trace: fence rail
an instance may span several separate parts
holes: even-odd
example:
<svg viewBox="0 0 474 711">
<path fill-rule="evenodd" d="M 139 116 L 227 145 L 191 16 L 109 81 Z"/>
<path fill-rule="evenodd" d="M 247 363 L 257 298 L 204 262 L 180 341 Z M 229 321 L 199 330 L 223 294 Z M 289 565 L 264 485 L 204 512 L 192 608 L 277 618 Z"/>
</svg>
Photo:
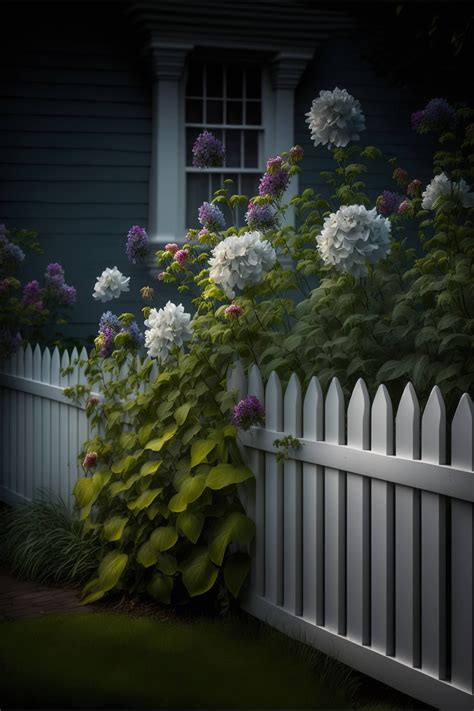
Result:
<svg viewBox="0 0 474 711">
<path fill-rule="evenodd" d="M 332 656 L 408 694 L 442 709 L 472 709 L 474 705 L 474 421 L 472 400 L 464 393 L 450 425 L 450 462 L 446 457 L 447 420 L 440 389 L 434 388 L 422 414 L 413 385 L 408 383 L 395 414 L 387 389 L 382 385 L 371 403 L 364 381 L 358 381 L 347 406 L 339 383 L 335 378 L 324 398 L 318 379 L 313 377 L 304 393 L 296 375 L 292 375 L 284 394 L 278 376 L 273 372 L 265 385 L 255 365 L 246 376 L 239 362 L 232 371 L 228 386 L 242 396 L 255 394 L 266 407 L 266 426 L 239 435 L 241 447 L 256 478 L 242 490 L 243 503 L 256 524 L 257 532 L 252 554 L 251 582 L 243 602 L 245 609 L 288 634 L 303 639 Z M 77 459 L 83 442 L 91 435 L 84 409 L 63 395 L 63 388 L 85 382 L 83 368 L 74 364 L 78 356 L 87 359 L 86 351 L 61 354 L 27 346 L 0 367 L 0 499 L 13 504 L 33 499 L 36 489 L 48 488 L 70 504 L 73 485 L 82 472 Z M 289 459 L 279 463 L 274 440 L 286 433 L 299 439 L 300 447 L 289 451 Z M 72 373 L 64 377 L 60 371 L 72 365 Z"/>
<path fill-rule="evenodd" d="M 292 374 L 284 394 L 276 372 L 264 384 L 258 368 L 252 366 L 247 379 L 239 363 L 230 375 L 229 386 L 242 396 L 252 393 L 266 406 L 266 427 L 239 434 L 243 450 L 256 478 L 245 494 L 245 507 L 257 526 L 251 581 L 243 606 L 251 613 L 290 634 L 299 637 L 348 664 L 434 706 L 447 709 L 472 709 L 474 705 L 474 589 L 473 580 L 474 546 L 473 404 L 468 394 L 462 395 L 451 424 L 451 455 L 449 465 L 446 458 L 447 423 L 443 397 L 435 386 L 422 414 L 413 385 L 407 384 L 395 416 L 387 388 L 380 386 L 372 403 L 363 379 L 357 382 L 347 406 L 338 379 L 333 379 L 325 398 L 316 377 L 311 380 L 304 394 L 297 376 Z M 290 449 L 288 461 L 277 462 L 274 440 L 286 433 L 299 438 L 300 448 Z"/>
</svg>

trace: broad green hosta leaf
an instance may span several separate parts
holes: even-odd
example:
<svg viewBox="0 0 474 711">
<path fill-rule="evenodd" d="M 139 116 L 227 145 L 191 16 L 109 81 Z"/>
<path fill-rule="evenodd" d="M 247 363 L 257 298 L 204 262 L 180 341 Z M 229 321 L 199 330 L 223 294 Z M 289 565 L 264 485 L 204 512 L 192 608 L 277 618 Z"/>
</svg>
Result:
<svg viewBox="0 0 474 711">
<path fill-rule="evenodd" d="M 252 472 L 246 467 L 240 466 L 240 467 L 229 464 L 219 464 L 211 469 L 207 477 L 206 485 L 213 490 L 218 490 L 230 485 L 240 483 L 252 477 Z"/>
<path fill-rule="evenodd" d="M 140 474 L 135 474 L 130 477 L 125 481 L 120 481 L 112 483 L 107 493 L 111 495 L 109 496 L 114 496 L 121 492 L 129 490 L 133 485 L 137 481 L 141 478 Z"/>
<path fill-rule="evenodd" d="M 161 493 L 162 489 L 160 487 L 155 489 L 150 489 L 144 492 L 134 500 L 128 502 L 128 508 L 132 510 L 142 510 L 146 508 L 151 505 L 156 497 Z"/>
<path fill-rule="evenodd" d="M 236 541 L 241 544 L 247 544 L 252 540 L 255 534 L 255 523 L 244 514 L 239 512 L 233 512 L 224 519 L 217 522 L 212 531 L 209 538 L 209 555 L 211 560 L 217 565 L 221 566 L 225 553 L 226 549 L 231 541 Z"/>
<path fill-rule="evenodd" d="M 178 567 L 176 557 L 168 553 L 158 553 L 157 556 L 156 566 L 158 570 L 159 570 L 166 575 L 173 576 L 177 571 Z"/>
<path fill-rule="evenodd" d="M 237 598 L 240 592 L 241 588 L 249 573 L 250 569 L 250 557 L 244 551 L 238 551 L 229 556 L 224 565 L 224 581 L 226 586 L 234 597 Z"/>
<path fill-rule="evenodd" d="M 131 449 L 136 446 L 137 441 L 137 437 L 135 433 L 131 432 L 123 432 L 120 436 L 119 443 L 122 448 L 126 450 Z"/>
<path fill-rule="evenodd" d="M 149 541 L 145 541 L 139 548 L 137 552 L 137 561 L 142 565 L 147 568 L 155 564 L 158 559 L 159 554 Z"/>
<path fill-rule="evenodd" d="M 147 592 L 153 597 L 159 601 L 166 604 L 170 604 L 173 585 L 173 579 L 160 573 L 156 573 L 151 580 L 147 587 Z"/>
<path fill-rule="evenodd" d="M 205 461 L 208 455 L 216 446 L 217 442 L 210 439 L 203 439 L 195 441 L 191 448 L 191 469 Z"/>
<path fill-rule="evenodd" d="M 115 516 L 110 519 L 104 524 L 103 533 L 104 538 L 108 541 L 115 541 L 120 540 L 123 534 L 124 529 L 128 522 L 128 517 Z"/>
<path fill-rule="evenodd" d="M 186 403 L 181 406 L 177 408 L 174 414 L 174 418 L 179 426 L 183 425 L 187 418 L 192 406 L 190 403 Z"/>
<path fill-rule="evenodd" d="M 169 508 L 171 511 L 179 513 L 186 510 L 188 504 L 192 503 L 200 497 L 206 486 L 206 474 L 204 473 L 194 476 L 189 476 L 182 480 L 180 486 L 180 490 L 169 500 Z"/>
<path fill-rule="evenodd" d="M 111 469 L 113 473 L 120 474 L 125 473 L 135 466 L 136 462 L 136 456 L 128 455 L 117 461 L 112 464 Z"/>
<path fill-rule="evenodd" d="M 138 439 L 141 446 L 144 447 L 149 440 L 150 436 L 156 425 L 155 421 L 154 423 L 149 423 L 139 428 L 138 433 Z"/>
<path fill-rule="evenodd" d="M 201 425 L 197 423 L 188 427 L 184 432 L 181 438 L 184 445 L 187 445 L 192 439 L 201 429 Z"/>
<path fill-rule="evenodd" d="M 75 497 L 78 507 L 83 508 L 89 505 L 96 497 L 99 489 L 96 481 L 95 483 L 93 477 L 84 477 L 77 480 L 74 486 L 73 493 Z"/>
<path fill-rule="evenodd" d="M 209 557 L 208 550 L 204 547 L 200 547 L 192 552 L 190 557 L 180 564 L 180 570 L 182 574 L 183 583 L 191 597 L 197 596 L 203 594 L 212 588 L 218 576 L 218 569 L 214 566 Z"/>
<path fill-rule="evenodd" d="M 161 526 L 153 531 L 149 539 L 150 543 L 157 552 L 162 552 L 172 548 L 178 539 L 178 532 L 174 526 Z"/>
<path fill-rule="evenodd" d="M 196 543 L 202 531 L 205 520 L 205 516 L 200 513 L 195 513 L 188 511 L 184 511 L 177 516 L 176 523 L 178 530 L 182 532 L 192 543 Z"/>
<path fill-rule="evenodd" d="M 178 428 L 178 424 L 171 426 L 167 428 L 163 434 L 159 437 L 153 440 L 149 441 L 145 448 L 157 452 L 161 451 L 162 447 L 174 436 Z"/>
<path fill-rule="evenodd" d="M 162 463 L 162 460 L 152 460 L 144 463 L 141 467 L 140 472 L 140 476 L 147 476 L 153 474 L 157 472 Z"/>
<path fill-rule="evenodd" d="M 98 572 L 98 577 L 89 583 L 84 589 L 83 593 L 90 592 L 82 601 L 83 604 L 87 604 L 101 598 L 107 592 L 115 587 L 124 571 L 128 561 L 128 555 L 117 551 L 111 551 L 104 557 L 99 565 Z"/>
</svg>

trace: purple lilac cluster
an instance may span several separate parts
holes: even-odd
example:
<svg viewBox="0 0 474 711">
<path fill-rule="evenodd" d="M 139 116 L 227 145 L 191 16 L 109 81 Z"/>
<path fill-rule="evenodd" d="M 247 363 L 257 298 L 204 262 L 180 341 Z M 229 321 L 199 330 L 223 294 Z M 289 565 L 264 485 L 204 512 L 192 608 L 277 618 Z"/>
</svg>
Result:
<svg viewBox="0 0 474 711">
<path fill-rule="evenodd" d="M 231 420 L 235 427 L 243 430 L 247 430 L 252 426 L 264 425 L 265 415 L 264 408 L 256 396 L 250 395 L 243 399 L 233 408 Z"/>
<path fill-rule="evenodd" d="M 25 285 L 23 289 L 22 301 L 23 305 L 32 307 L 38 310 L 43 310 L 42 292 L 38 280 L 32 280 Z"/>
<path fill-rule="evenodd" d="M 0 361 L 8 357 L 15 353 L 19 348 L 21 344 L 22 340 L 21 334 L 19 332 L 15 332 L 7 328 L 0 328 Z"/>
<path fill-rule="evenodd" d="M 76 302 L 76 291 L 75 287 L 66 284 L 64 278 L 64 269 L 59 263 L 50 263 L 47 267 L 45 274 L 45 278 L 46 284 L 52 296 L 56 298 L 62 305 L 71 306 Z"/>
<path fill-rule="evenodd" d="M 222 142 L 211 133 L 205 129 L 197 138 L 192 148 L 193 158 L 193 166 L 200 168 L 222 167 L 225 156 L 225 151 Z"/>
<path fill-rule="evenodd" d="M 401 194 L 394 192 L 386 190 L 377 198 L 377 209 L 379 213 L 385 217 L 389 217 L 389 216 L 397 213 L 400 206 L 404 198 Z"/>
<path fill-rule="evenodd" d="M 5 235 L 5 230 L 0 233 L 0 271 L 5 271 L 15 269 L 22 264 L 25 258 L 25 255 L 23 251 L 19 246 L 7 239 Z"/>
<path fill-rule="evenodd" d="M 204 202 L 198 210 L 198 218 L 201 225 L 211 231 L 217 231 L 225 228 L 225 219 L 221 210 L 215 205 Z"/>
<path fill-rule="evenodd" d="M 269 205 L 259 205 L 251 202 L 248 206 L 248 210 L 245 215 L 246 224 L 252 229 L 263 230 L 271 229 L 275 224 L 275 220 L 273 212 Z"/>
<path fill-rule="evenodd" d="M 259 195 L 262 196 L 268 195 L 276 199 L 280 198 L 288 186 L 290 178 L 289 172 L 284 166 L 283 159 L 279 155 L 267 161 L 266 171 L 260 180 L 259 187 Z"/>
<path fill-rule="evenodd" d="M 135 320 L 124 327 L 119 318 L 110 311 L 103 313 L 99 323 L 99 332 L 95 342 L 96 348 L 99 352 L 100 356 L 104 358 L 110 357 L 115 349 L 115 338 L 118 334 L 123 333 L 127 334 L 129 338 L 128 346 L 139 349 L 144 343 L 144 336 Z"/>
<path fill-rule="evenodd" d="M 149 251 L 149 238 L 144 228 L 137 225 L 133 225 L 128 232 L 126 244 L 126 253 L 129 261 L 135 264 L 137 260 L 146 258 Z"/>
<path fill-rule="evenodd" d="M 445 131 L 453 127 L 455 120 L 455 111 L 445 99 L 441 98 L 434 98 L 428 102 L 427 106 L 423 110 L 414 112 L 411 117 L 411 124 L 413 129 L 420 133 L 426 133 L 430 131 Z"/>
<path fill-rule="evenodd" d="M 144 344 L 144 334 L 140 330 L 138 325 L 136 321 L 133 321 L 132 323 L 122 329 L 122 333 L 128 334 L 130 339 L 129 344 L 132 348 L 140 349 Z"/>
</svg>

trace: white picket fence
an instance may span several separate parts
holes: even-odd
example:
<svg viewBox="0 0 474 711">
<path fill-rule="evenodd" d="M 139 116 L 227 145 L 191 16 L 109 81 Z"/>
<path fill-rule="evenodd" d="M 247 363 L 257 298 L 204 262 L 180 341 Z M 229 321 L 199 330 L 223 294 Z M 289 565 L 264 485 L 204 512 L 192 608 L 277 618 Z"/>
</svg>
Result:
<svg viewBox="0 0 474 711">
<path fill-rule="evenodd" d="M 256 477 L 242 492 L 243 502 L 258 528 L 253 549 L 251 582 L 243 602 L 244 609 L 288 634 L 304 640 L 345 663 L 421 700 L 443 709 L 472 709 L 474 705 L 474 421 L 472 400 L 463 394 L 450 427 L 451 457 L 446 461 L 447 425 L 443 397 L 435 387 L 422 414 L 413 385 L 407 384 L 395 417 L 387 389 L 381 385 L 372 403 L 362 380 L 357 383 L 346 409 L 340 383 L 334 379 L 324 399 L 317 377 L 312 379 L 304 394 L 297 377 L 293 374 L 284 395 L 277 375 L 273 372 L 265 387 L 257 367 L 252 367 L 247 378 L 239 362 L 232 371 L 228 386 L 242 395 L 255 394 L 266 407 L 266 426 L 239 435 L 243 452 Z M 84 409 L 64 396 L 62 388 L 86 381 L 78 365 L 68 377 L 60 373 L 78 358 L 76 349 L 70 354 L 27 346 L 0 367 L 0 499 L 13 504 L 31 500 L 39 489 L 47 488 L 71 504 L 73 484 L 82 473 L 77 454 L 90 434 Z M 300 448 L 290 450 L 288 461 L 277 463 L 275 440 L 287 433 L 299 438 Z"/>
<path fill-rule="evenodd" d="M 257 528 L 250 588 L 244 600 L 244 608 L 255 616 L 399 690 L 442 709 L 472 709 L 474 705 L 474 637 L 473 404 L 468 394 L 462 395 L 451 425 L 451 462 L 446 464 L 446 418 L 443 397 L 435 386 L 422 415 L 413 385 L 407 384 L 395 417 L 387 389 L 381 385 L 371 405 L 365 382 L 358 380 L 346 409 L 340 382 L 334 378 L 325 397 L 315 376 L 304 394 L 296 375 L 292 375 L 284 395 L 277 375 L 272 373 L 265 388 L 259 370 L 253 366 L 247 379 L 239 363 L 228 382 L 240 395 L 255 394 L 266 407 L 266 426 L 239 435 L 255 480 L 248 489 L 245 505 Z M 300 448 L 290 450 L 288 461 L 277 463 L 274 441 L 285 433 L 299 438 Z"/>
</svg>

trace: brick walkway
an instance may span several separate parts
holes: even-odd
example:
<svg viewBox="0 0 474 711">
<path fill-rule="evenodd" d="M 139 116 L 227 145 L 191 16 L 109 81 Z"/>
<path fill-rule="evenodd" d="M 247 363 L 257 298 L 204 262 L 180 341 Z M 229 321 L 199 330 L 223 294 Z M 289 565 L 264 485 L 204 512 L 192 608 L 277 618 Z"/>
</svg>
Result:
<svg viewBox="0 0 474 711">
<path fill-rule="evenodd" d="M 20 581 L 6 571 L 0 571 L 0 621 L 41 616 L 52 613 L 89 612 L 91 608 L 79 605 L 79 593 L 74 590 L 48 586 L 27 581 Z"/>
</svg>

